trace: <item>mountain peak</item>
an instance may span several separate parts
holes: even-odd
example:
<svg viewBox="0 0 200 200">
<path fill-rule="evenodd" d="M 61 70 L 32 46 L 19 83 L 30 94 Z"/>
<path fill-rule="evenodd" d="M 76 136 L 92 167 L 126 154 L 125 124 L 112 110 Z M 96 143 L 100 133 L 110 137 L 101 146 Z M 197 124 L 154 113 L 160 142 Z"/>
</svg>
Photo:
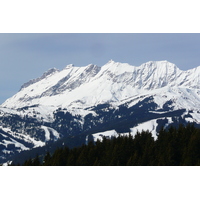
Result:
<svg viewBox="0 0 200 200">
<path fill-rule="evenodd" d="M 71 64 L 67 65 L 64 69 L 69 69 L 75 66 L 73 65 L 75 64 Z"/>
<path fill-rule="evenodd" d="M 176 65 L 166 60 L 161 60 L 159 61 L 149 61 L 143 64 L 143 65 L 148 64 L 161 65 Z"/>
<path fill-rule="evenodd" d="M 118 63 L 116 62 L 115 61 L 111 59 L 104 65 L 113 64 Z"/>
<path fill-rule="evenodd" d="M 43 78 L 48 76 L 54 74 L 54 73 L 60 71 L 56 68 L 51 68 L 45 72 L 42 76 L 41 79 L 43 76 Z"/>
<path fill-rule="evenodd" d="M 158 70 L 170 72 L 170 71 L 174 73 L 176 72 L 174 71 L 179 71 L 177 70 L 181 71 L 176 65 L 166 60 L 161 60 L 163 61 L 150 61 L 145 63 L 141 65 L 141 67 L 153 69 L 156 68 Z"/>
<path fill-rule="evenodd" d="M 48 71 L 44 72 L 42 76 L 38 78 L 34 79 L 31 80 L 25 83 L 21 86 L 20 91 L 25 88 L 43 79 L 47 77 L 48 76 L 50 76 L 60 71 L 56 68 L 50 68 Z"/>
</svg>

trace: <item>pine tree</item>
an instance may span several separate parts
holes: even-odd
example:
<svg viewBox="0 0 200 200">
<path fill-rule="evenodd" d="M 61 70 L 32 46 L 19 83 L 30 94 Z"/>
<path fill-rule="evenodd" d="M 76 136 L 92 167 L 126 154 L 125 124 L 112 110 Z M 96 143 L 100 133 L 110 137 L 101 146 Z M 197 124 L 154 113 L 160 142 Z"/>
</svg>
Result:
<svg viewBox="0 0 200 200">
<path fill-rule="evenodd" d="M 33 160 L 32 163 L 33 166 L 40 166 L 40 162 L 38 154 L 37 155 Z"/>
<path fill-rule="evenodd" d="M 51 164 L 51 157 L 49 152 L 47 152 L 44 158 L 43 165 L 46 166 L 50 166 Z"/>
</svg>

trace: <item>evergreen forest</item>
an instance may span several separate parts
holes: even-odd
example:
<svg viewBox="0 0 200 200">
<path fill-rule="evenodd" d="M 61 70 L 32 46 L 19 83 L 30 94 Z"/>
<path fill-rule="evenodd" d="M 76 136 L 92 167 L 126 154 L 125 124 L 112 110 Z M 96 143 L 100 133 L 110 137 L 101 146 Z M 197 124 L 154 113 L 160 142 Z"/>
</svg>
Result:
<svg viewBox="0 0 200 200">
<path fill-rule="evenodd" d="M 130 135 L 114 137 L 108 139 L 104 136 L 102 141 L 97 140 L 97 142 L 91 141 L 86 145 L 70 149 L 66 146 L 56 149 L 51 155 L 48 151 L 44 156 L 38 154 L 35 158 L 26 160 L 23 165 L 26 166 L 191 166 L 200 165 L 200 129 L 195 127 L 192 123 L 185 126 L 181 125 L 177 128 L 171 127 L 167 130 L 162 128 L 159 132 L 156 141 L 154 139 L 149 131 L 138 132 L 134 137 Z"/>
</svg>

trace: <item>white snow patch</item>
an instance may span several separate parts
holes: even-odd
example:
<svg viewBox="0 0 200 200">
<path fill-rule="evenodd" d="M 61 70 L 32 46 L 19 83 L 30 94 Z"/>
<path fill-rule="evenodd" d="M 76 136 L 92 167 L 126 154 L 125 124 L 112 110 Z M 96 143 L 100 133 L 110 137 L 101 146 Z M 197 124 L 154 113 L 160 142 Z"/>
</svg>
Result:
<svg viewBox="0 0 200 200">
<path fill-rule="evenodd" d="M 18 147 L 22 150 L 28 150 L 30 149 L 26 147 L 22 144 L 11 138 L 9 138 L 11 141 L 4 139 L 0 142 L 0 144 L 2 144 L 6 146 L 6 148 L 8 144 L 14 144 L 16 148 L 17 147 Z"/>
<path fill-rule="evenodd" d="M 1 125 L 0 127 L 4 132 L 5 132 L 9 134 L 13 137 L 17 139 L 18 137 L 18 139 L 22 139 L 26 142 L 35 144 L 34 145 L 34 149 L 35 147 L 44 146 L 45 144 L 45 143 L 41 141 L 38 141 L 33 138 L 32 138 L 28 135 L 24 133 L 19 133 L 11 131 L 9 128 L 3 128 Z M 2 133 L 0 134 L 2 135 L 6 138 L 8 138 L 13 142 L 11 143 L 16 145 L 15 146 L 22 148 L 24 150 L 30 149 L 26 147 L 22 144 L 13 139 L 8 136 L 7 136 Z M 8 143 L 10 142 L 9 140 Z"/>
<path fill-rule="evenodd" d="M 154 137 L 155 141 L 157 138 L 157 134 L 156 129 L 157 125 L 158 125 L 156 121 L 158 120 L 156 119 L 142 123 L 137 126 L 130 129 L 131 131 L 131 135 L 134 137 L 137 133 L 138 131 L 139 133 L 143 131 L 147 131 L 151 132 L 153 137 Z"/>
<path fill-rule="evenodd" d="M 193 121 L 190 120 L 190 122 L 193 122 L 195 120 L 196 123 L 200 124 L 200 111 L 192 111 L 194 112 L 190 113 L 191 117 L 192 115 Z M 190 119 L 191 119 L 191 118 L 190 117 Z"/>
<path fill-rule="evenodd" d="M 103 136 L 105 136 L 107 138 L 111 138 L 113 136 L 118 137 L 118 133 L 114 130 L 111 130 L 107 131 L 98 133 L 92 134 L 94 138 L 95 143 L 98 139 L 101 141 L 103 140 Z"/>
<path fill-rule="evenodd" d="M 188 117 L 189 118 L 185 118 L 186 121 L 191 123 L 195 121 L 193 119 Z"/>
<path fill-rule="evenodd" d="M 45 140 L 48 141 L 50 140 L 50 133 L 48 129 L 49 128 L 45 126 L 41 126 L 42 130 L 43 128 L 45 132 Z"/>
<path fill-rule="evenodd" d="M 52 128 L 44 126 L 41 126 L 42 130 L 43 128 L 45 132 L 45 141 L 49 141 L 50 140 L 50 136 L 51 132 L 55 137 L 57 141 L 58 138 L 60 138 L 60 134 L 55 130 Z"/>
</svg>

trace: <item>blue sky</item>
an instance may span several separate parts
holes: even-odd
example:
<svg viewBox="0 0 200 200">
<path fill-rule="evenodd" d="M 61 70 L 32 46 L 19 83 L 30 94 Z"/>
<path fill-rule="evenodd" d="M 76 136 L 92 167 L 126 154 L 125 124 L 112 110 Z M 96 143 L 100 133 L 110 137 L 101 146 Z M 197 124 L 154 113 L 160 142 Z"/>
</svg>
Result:
<svg viewBox="0 0 200 200">
<path fill-rule="evenodd" d="M 200 34 L 196 33 L 192 34 L 186 33 L 148 33 L 66 33 L 43 33 L 39 34 L 35 33 L 31 34 L 32 33 L 0 33 L 0 67 L 1 71 L 0 76 L 0 103 L 15 94 L 23 83 L 40 76 L 49 69 L 55 67 L 61 70 L 68 64 L 73 64 L 76 66 L 85 66 L 91 63 L 101 66 L 105 64 L 111 59 L 118 62 L 125 62 L 137 66 L 149 61 L 167 60 L 177 65 L 180 69 L 185 70 L 200 66 L 200 58 L 199 54 L 200 50 Z"/>
</svg>

